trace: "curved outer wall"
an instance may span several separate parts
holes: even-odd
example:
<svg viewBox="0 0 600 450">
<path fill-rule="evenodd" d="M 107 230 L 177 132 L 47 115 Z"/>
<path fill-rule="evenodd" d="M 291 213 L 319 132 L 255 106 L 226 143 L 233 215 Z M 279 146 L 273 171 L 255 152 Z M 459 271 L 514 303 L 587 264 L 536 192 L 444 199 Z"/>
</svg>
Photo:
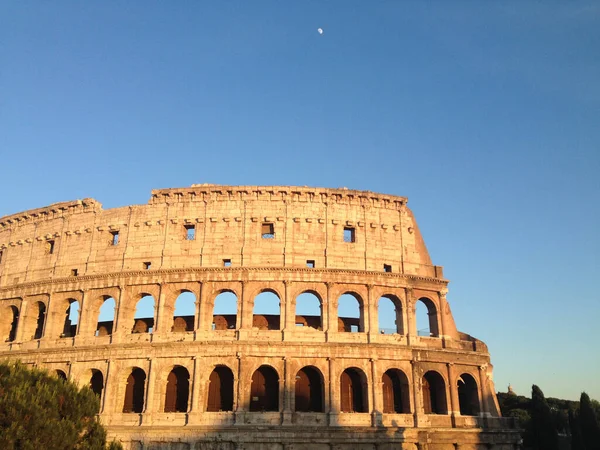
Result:
<svg viewBox="0 0 600 450">
<path fill-rule="evenodd" d="M 513 448 L 519 437 L 507 419 L 499 418 L 488 351 L 483 343 L 457 330 L 446 298 L 447 284 L 440 266 L 433 266 L 412 212 L 407 207 L 405 198 L 352 190 L 281 187 L 195 185 L 189 188 L 154 190 L 149 204 L 104 210 L 94 199 L 67 202 L 0 218 L 0 332 L 6 341 L 0 345 L 0 357 L 17 359 L 52 370 L 61 370 L 79 384 L 89 384 L 93 369 L 102 372 L 101 417 L 111 433 L 133 448 L 179 440 L 179 448 L 356 448 L 360 441 L 365 448 L 415 448 L 429 441 L 429 450 L 480 448 Z M 250 412 L 252 375 L 262 365 L 272 366 L 278 378 L 278 404 L 276 412 Z M 206 412 L 210 373 L 218 366 L 228 366 L 234 377 L 233 412 Z M 322 379 L 322 407 L 320 412 L 296 412 L 295 385 L 300 368 L 312 366 Z M 167 378 L 176 365 L 188 369 L 190 386 L 187 412 L 164 412 Z M 266 290 L 276 294 L 282 303 L 278 329 L 262 329 L 252 316 L 255 296 Z M 396 369 L 406 376 L 405 408 L 401 413 L 384 411 L 383 375 L 389 369 Z M 361 375 L 365 412 L 345 412 L 340 378 L 348 368 Z M 296 297 L 307 290 L 317 295 L 322 306 L 319 328 L 297 328 Z M 135 366 L 146 373 L 143 412 L 122 412 L 128 376 Z M 216 296 L 226 290 L 238 298 L 235 327 L 214 330 L 213 306 Z M 344 293 L 353 293 L 360 306 L 359 333 L 345 333 L 337 314 L 338 300 Z M 429 414 L 425 397 L 426 373 L 432 371 L 440 375 L 447 408 L 441 414 Z M 175 330 L 173 314 L 176 297 L 183 292 L 194 293 L 196 312 L 187 331 Z M 133 333 L 135 304 L 146 293 L 156 299 L 151 332 Z M 382 335 L 378 325 L 378 300 L 383 296 L 396 299 L 398 333 Z M 461 395 L 457 388 L 466 374 L 474 380 L 478 413 L 461 415 Z M 115 298 L 115 318 L 109 335 L 96 334 L 99 308 L 107 297 Z M 414 311 L 420 298 L 430 306 L 433 337 L 418 336 Z M 65 311 L 73 300 L 81 305 L 79 321 L 71 336 L 64 328 Z M 272 227 L 273 235 L 263 239 L 264 227 Z M 190 227 L 196 232 L 193 240 L 185 239 Z M 352 237 L 345 243 L 344 228 Z"/>
</svg>

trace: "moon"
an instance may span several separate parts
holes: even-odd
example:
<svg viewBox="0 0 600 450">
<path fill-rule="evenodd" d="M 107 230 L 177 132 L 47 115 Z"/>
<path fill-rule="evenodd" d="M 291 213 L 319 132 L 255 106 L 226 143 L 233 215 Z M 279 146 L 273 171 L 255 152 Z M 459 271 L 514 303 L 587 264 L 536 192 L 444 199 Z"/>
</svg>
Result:
<svg viewBox="0 0 600 450">
<path fill-rule="evenodd" d="M 320 35 L 322 35 L 324 31 L 323 30 L 322 28 L 318 28 L 317 30 Z"/>
</svg>

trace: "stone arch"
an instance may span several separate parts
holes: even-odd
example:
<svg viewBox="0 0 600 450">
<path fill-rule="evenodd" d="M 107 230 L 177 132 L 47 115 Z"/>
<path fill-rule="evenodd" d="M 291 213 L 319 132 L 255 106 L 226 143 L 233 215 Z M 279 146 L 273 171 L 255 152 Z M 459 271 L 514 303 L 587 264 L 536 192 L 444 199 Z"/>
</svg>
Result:
<svg viewBox="0 0 600 450">
<path fill-rule="evenodd" d="M 144 370 L 138 367 L 134 367 L 127 378 L 125 390 L 125 395 L 123 409 L 123 413 L 142 413 L 144 408 L 145 400 L 145 392 L 146 374 Z"/>
<path fill-rule="evenodd" d="M 324 412 L 324 383 L 322 374 L 320 370 L 313 366 L 305 366 L 298 371 L 295 378 L 295 411 L 300 412 Z"/>
<path fill-rule="evenodd" d="M 368 412 L 368 382 L 365 373 L 360 369 L 356 367 L 350 367 L 343 371 L 340 378 L 340 408 L 341 412 L 350 413 L 364 413 Z"/>
<path fill-rule="evenodd" d="M 254 371 L 251 381 L 250 398 L 250 404 L 249 411 L 279 411 L 279 377 L 277 372 L 272 366 L 266 365 L 262 365 Z"/>
<path fill-rule="evenodd" d="M 446 394 L 446 384 L 444 378 L 437 371 L 431 370 L 423 374 L 422 383 L 422 390 L 423 406 L 425 414 L 448 414 Z"/>
<path fill-rule="evenodd" d="M 261 290 L 253 299 L 253 319 L 252 326 L 261 330 L 277 330 L 281 329 L 281 298 L 277 292 L 269 287 Z"/>
<path fill-rule="evenodd" d="M 156 304 L 155 299 L 151 294 L 144 293 L 139 295 L 139 298 L 136 303 L 135 311 L 133 319 L 133 327 L 131 332 L 134 334 L 141 333 L 153 333 Z"/>
<path fill-rule="evenodd" d="M 238 295 L 232 290 L 228 289 L 224 289 L 217 292 L 213 302 L 212 323 L 212 330 L 219 330 L 236 329 L 238 326 L 237 322 L 238 310 Z"/>
<path fill-rule="evenodd" d="M 382 376 L 383 410 L 384 413 L 393 413 L 410 414 L 410 395 L 409 382 L 407 376 L 402 370 L 396 369 L 388 369 Z"/>
<path fill-rule="evenodd" d="M 395 334 L 404 335 L 405 331 L 403 317 L 403 306 L 400 298 L 394 295 L 384 294 L 378 300 L 378 322 L 379 332 L 382 334 Z"/>
<path fill-rule="evenodd" d="M 67 376 L 65 372 L 64 371 L 60 369 L 56 369 L 55 371 L 55 375 L 60 379 L 64 381 L 68 380 L 67 379 Z"/>
<path fill-rule="evenodd" d="M 190 376 L 187 368 L 180 366 L 176 366 L 168 373 L 165 396 L 164 412 L 187 412 L 189 401 L 189 384 Z"/>
<path fill-rule="evenodd" d="M 174 302 L 173 321 L 171 331 L 176 332 L 189 332 L 194 330 L 196 313 L 196 295 L 191 291 L 183 288 L 179 293 Z"/>
<path fill-rule="evenodd" d="M 234 375 L 230 368 L 224 365 L 216 365 L 209 377 L 206 412 L 233 411 L 234 399 Z"/>
<path fill-rule="evenodd" d="M 295 300 L 295 325 L 317 330 L 323 330 L 323 302 L 321 296 L 315 291 L 311 290 L 307 290 L 300 293 Z"/>
<path fill-rule="evenodd" d="M 415 312 L 417 327 L 417 334 L 422 336 L 439 337 L 439 332 L 438 309 L 434 301 L 427 297 L 420 297 L 416 303 L 415 308 Z M 419 311 L 422 307 L 424 305 L 427 311 Z M 426 313 L 427 318 L 423 317 Z M 423 325 L 427 324 L 426 329 Z"/>
<path fill-rule="evenodd" d="M 338 299 L 338 332 L 364 332 L 365 328 L 365 314 L 364 300 L 357 292 L 347 291 L 342 294 Z"/>
<path fill-rule="evenodd" d="M 112 335 L 114 328 L 114 322 L 116 311 L 116 301 L 112 296 L 104 295 L 99 298 L 103 301 L 98 309 L 98 315 L 95 332 L 95 336 L 105 336 Z"/>
<path fill-rule="evenodd" d="M 457 382 L 458 397 L 459 401 L 460 414 L 466 416 L 475 416 L 479 415 L 480 411 L 479 391 L 476 379 L 470 373 L 463 373 L 458 377 Z"/>
<path fill-rule="evenodd" d="M 97 397 L 101 400 L 104 389 L 104 376 L 101 370 L 95 369 L 91 369 L 91 376 L 89 382 L 89 386 L 91 390 L 95 393 Z"/>
<path fill-rule="evenodd" d="M 7 305 L 4 309 L 3 307 L 3 312 L 0 316 L 0 324 L 2 332 L 1 339 L 2 337 L 2 342 L 13 342 L 16 338 L 19 320 L 20 312 L 18 306 L 14 305 Z"/>
</svg>

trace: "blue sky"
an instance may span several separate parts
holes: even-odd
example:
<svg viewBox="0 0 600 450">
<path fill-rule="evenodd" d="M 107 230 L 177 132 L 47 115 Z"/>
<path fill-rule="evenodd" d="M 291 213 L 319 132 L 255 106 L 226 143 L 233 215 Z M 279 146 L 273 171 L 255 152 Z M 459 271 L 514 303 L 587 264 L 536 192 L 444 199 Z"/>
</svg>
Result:
<svg viewBox="0 0 600 450">
<path fill-rule="evenodd" d="M 600 400 L 600 296 L 597 284 L 600 272 L 600 7 L 597 2 L 351 1 L 231 1 L 225 2 L 180 1 L 176 2 L 3 2 L 0 6 L 0 150 L 2 166 L 0 216 L 74 198 L 93 197 L 109 207 L 148 202 L 151 188 L 186 186 L 193 183 L 340 186 L 408 196 L 435 265 L 443 265 L 450 282 L 448 297 L 459 329 L 486 341 L 491 351 L 497 389 L 504 390 L 510 381 L 519 393 L 529 395 L 532 382 L 539 385 L 548 396 L 578 399 L 581 390 Z"/>
</svg>

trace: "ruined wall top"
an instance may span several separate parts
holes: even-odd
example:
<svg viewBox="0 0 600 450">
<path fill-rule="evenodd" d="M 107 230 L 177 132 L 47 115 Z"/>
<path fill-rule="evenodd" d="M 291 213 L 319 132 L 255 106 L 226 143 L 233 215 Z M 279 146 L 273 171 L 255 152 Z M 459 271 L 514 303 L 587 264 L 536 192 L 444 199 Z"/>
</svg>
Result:
<svg viewBox="0 0 600 450">
<path fill-rule="evenodd" d="M 189 187 L 153 190 L 148 204 L 105 209 L 94 198 L 60 203 L 0 218 L 0 286 L 64 277 L 70 274 L 89 275 L 135 270 L 228 267 L 266 267 L 335 269 L 388 272 L 442 278 L 441 268 L 433 265 L 406 198 L 357 190 L 278 186 L 227 186 L 204 184 Z"/>
</svg>

